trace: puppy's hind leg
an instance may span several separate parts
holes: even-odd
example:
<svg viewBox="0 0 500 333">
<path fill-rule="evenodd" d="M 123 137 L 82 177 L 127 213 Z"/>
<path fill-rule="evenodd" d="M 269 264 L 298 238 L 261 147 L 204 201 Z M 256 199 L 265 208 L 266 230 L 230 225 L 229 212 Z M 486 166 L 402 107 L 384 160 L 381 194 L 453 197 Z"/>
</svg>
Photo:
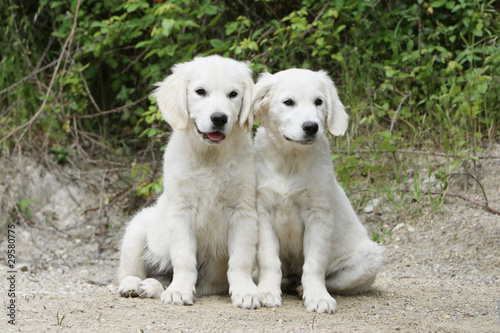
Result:
<svg viewBox="0 0 500 333">
<path fill-rule="evenodd" d="M 366 230 L 357 217 L 345 193 L 335 180 L 333 188 L 335 200 L 334 201 L 334 221 L 335 230 L 333 242 L 334 246 L 332 261 L 327 269 L 326 284 L 328 291 L 339 294 L 351 294 L 360 293 L 368 290 L 375 280 L 376 274 L 383 261 L 383 249 L 369 239 Z"/>
<path fill-rule="evenodd" d="M 118 271 L 119 289 L 120 295 L 126 297 L 136 297 L 141 295 L 140 286 L 142 281 L 146 278 L 147 272 L 144 260 L 142 259 L 147 242 L 147 234 L 148 226 L 153 216 L 154 211 L 154 206 L 145 209 L 135 216 L 129 224 L 126 229 L 121 248 L 120 263 Z"/>
<path fill-rule="evenodd" d="M 358 250 L 356 250 L 350 258 L 343 262 L 341 266 L 331 273 L 327 274 L 325 283 L 329 292 L 337 294 L 355 294 L 367 291 L 375 281 L 377 271 L 383 261 L 383 249 L 371 241 L 367 240 Z"/>
<path fill-rule="evenodd" d="M 139 288 L 139 296 L 142 298 L 159 298 L 165 289 L 164 288 L 161 282 L 154 278 L 147 278 L 140 283 Z"/>
</svg>

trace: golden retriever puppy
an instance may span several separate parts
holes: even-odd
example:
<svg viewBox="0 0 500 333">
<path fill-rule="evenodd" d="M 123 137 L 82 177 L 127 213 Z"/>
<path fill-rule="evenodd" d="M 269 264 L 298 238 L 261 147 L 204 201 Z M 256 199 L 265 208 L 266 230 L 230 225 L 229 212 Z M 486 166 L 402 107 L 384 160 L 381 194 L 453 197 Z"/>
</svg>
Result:
<svg viewBox="0 0 500 333">
<path fill-rule="evenodd" d="M 163 192 L 155 204 L 139 212 L 131 221 L 126 229 L 122 244 L 119 271 L 119 291 L 122 296 L 159 297 L 166 304 L 193 304 L 195 296 L 229 292 L 234 306 L 245 308 L 258 308 L 260 304 L 258 289 L 252 279 L 252 268 L 255 258 L 258 235 L 255 201 L 256 184 L 253 146 L 248 131 L 252 128 L 251 98 L 254 85 L 249 67 L 244 63 L 218 56 L 209 56 L 173 66 L 171 75 L 158 84 L 154 94 L 163 117 L 174 129 L 164 155 L 163 177 L 164 181 Z M 165 287 L 155 277 L 164 280 Z"/>
<path fill-rule="evenodd" d="M 329 293 L 357 293 L 367 290 L 375 280 L 376 273 L 383 260 L 383 251 L 378 245 L 370 240 L 365 229 L 358 219 L 345 193 L 336 180 L 330 155 L 329 143 L 323 132 L 328 131 L 334 135 L 343 135 L 347 127 L 348 119 L 333 82 L 324 71 L 315 72 L 301 69 L 291 69 L 274 74 L 262 74 L 255 87 L 253 102 L 255 115 L 261 122 L 255 138 L 257 182 L 257 207 L 259 218 L 259 242 L 258 246 L 259 288 L 262 304 L 266 306 L 281 306 L 281 289 L 300 289 L 307 311 L 332 313 L 336 311 L 336 301 Z"/>
</svg>

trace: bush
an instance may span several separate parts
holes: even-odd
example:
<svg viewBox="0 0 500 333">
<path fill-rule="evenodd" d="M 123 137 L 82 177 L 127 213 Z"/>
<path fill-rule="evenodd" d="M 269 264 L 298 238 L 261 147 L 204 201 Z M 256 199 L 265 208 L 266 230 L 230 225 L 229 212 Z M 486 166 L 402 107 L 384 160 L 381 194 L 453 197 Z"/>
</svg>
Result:
<svg viewBox="0 0 500 333">
<path fill-rule="evenodd" d="M 351 127 L 346 139 L 333 142 L 334 151 L 347 153 L 332 155 L 339 163 L 339 176 L 345 184 L 371 174 L 384 174 L 389 171 L 394 179 L 400 173 L 375 157 L 379 154 L 412 148 L 425 149 L 430 147 L 466 157 L 477 152 L 484 142 L 497 140 L 499 131 L 500 77 L 499 19 L 492 1 L 456 0 L 382 2 L 373 0 L 297 1 L 261 0 L 257 1 L 123 0 L 98 1 L 63 0 L 31 2 L 11 0 L 0 7 L 0 18 L 5 29 L 0 43 L 3 51 L 0 66 L 0 130 L 4 152 L 9 152 L 27 132 L 31 138 L 45 137 L 56 150 L 78 141 L 82 152 L 92 151 L 104 141 L 109 146 L 141 147 L 147 138 L 159 143 L 168 129 L 149 94 L 153 83 L 162 80 L 173 64 L 213 53 L 249 62 L 255 72 L 274 72 L 291 67 L 329 70 L 351 117 Z"/>
<path fill-rule="evenodd" d="M 150 91 L 152 83 L 161 80 L 173 64 L 190 59 L 195 56 L 216 53 L 250 62 L 256 71 L 274 71 L 294 67 L 329 70 L 340 88 L 343 99 L 357 117 L 358 125 L 387 127 L 397 111 L 399 131 L 408 135 L 445 142 L 458 137 L 473 142 L 483 138 L 494 139 L 499 118 L 495 108 L 499 101 L 498 87 L 500 52 L 497 44 L 499 28 L 498 18 L 491 3 L 472 1 L 417 1 L 394 5 L 370 1 L 272 1 L 173 1 L 117 0 L 104 2 L 92 0 L 80 3 L 75 33 L 70 48 L 66 50 L 41 122 L 36 126 L 45 132 L 50 127 L 57 141 L 71 129 L 75 118 L 84 129 L 106 136 L 132 138 L 145 131 L 152 136 L 149 123 L 156 120 L 154 103 L 146 100 L 123 111 L 86 119 L 78 117 L 116 108 L 144 98 Z M 37 4 L 11 1 L 1 9 L 2 19 L 6 28 L 2 44 L 3 53 L 0 76 L 2 88 L 10 87 L 24 77 L 61 57 L 61 48 L 72 29 L 77 0 L 55 1 L 42 0 Z M 2 91 L 2 109 L 11 109 L 2 118 L 2 133 L 6 133 L 9 127 L 20 125 L 33 116 L 44 97 L 44 88 L 53 74 L 52 66 L 7 92 Z"/>
</svg>

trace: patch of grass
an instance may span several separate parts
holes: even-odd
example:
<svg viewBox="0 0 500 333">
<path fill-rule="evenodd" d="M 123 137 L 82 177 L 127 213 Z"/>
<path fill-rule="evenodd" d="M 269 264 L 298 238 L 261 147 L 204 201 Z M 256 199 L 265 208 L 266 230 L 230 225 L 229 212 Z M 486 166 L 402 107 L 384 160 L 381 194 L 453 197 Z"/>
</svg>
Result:
<svg viewBox="0 0 500 333">
<path fill-rule="evenodd" d="M 64 314 L 61 316 L 59 315 L 59 311 L 57 311 L 56 316 L 56 322 L 57 326 L 62 326 L 63 322 L 66 317 Z"/>
<path fill-rule="evenodd" d="M 372 232 L 371 237 L 370 235 L 371 240 L 376 242 L 380 244 L 383 244 L 387 243 L 390 238 L 394 234 L 390 231 L 386 230 L 383 228 L 382 229 L 381 227 L 380 232 Z"/>
<path fill-rule="evenodd" d="M 16 203 L 21 214 L 26 214 L 26 215 L 30 220 L 32 218 L 31 213 L 29 206 L 30 203 L 38 203 L 38 202 L 32 199 L 28 198 L 21 201 L 16 201 Z"/>
</svg>

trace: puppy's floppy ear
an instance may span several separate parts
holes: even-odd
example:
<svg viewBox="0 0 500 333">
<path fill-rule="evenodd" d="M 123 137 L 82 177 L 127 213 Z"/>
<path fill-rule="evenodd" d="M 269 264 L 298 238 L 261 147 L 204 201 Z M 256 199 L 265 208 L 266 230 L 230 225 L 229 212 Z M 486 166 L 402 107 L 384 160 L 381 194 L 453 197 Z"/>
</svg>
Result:
<svg viewBox="0 0 500 333">
<path fill-rule="evenodd" d="M 335 86 L 333 82 L 325 71 L 319 71 L 323 85 L 324 92 L 326 96 L 327 101 L 326 105 L 327 109 L 326 126 L 329 132 L 333 135 L 339 136 L 343 136 L 348 126 L 348 116 L 345 110 L 344 106 L 340 100 Z"/>
<path fill-rule="evenodd" d="M 274 75 L 267 73 L 261 73 L 255 86 L 254 91 L 252 102 L 252 111 L 256 120 L 261 120 L 265 118 L 269 110 L 270 98 L 274 84 Z"/>
<path fill-rule="evenodd" d="M 187 67 L 185 63 L 175 65 L 172 69 L 172 74 L 163 81 L 155 84 L 156 88 L 152 95 L 156 98 L 159 108 L 165 121 L 171 125 L 176 130 L 183 130 L 187 127 L 189 120 L 187 105 L 187 86 L 188 82 L 186 73 Z"/>
<path fill-rule="evenodd" d="M 240 110 L 238 123 L 242 129 L 246 132 L 250 132 L 253 126 L 253 122 L 252 103 L 252 96 L 254 85 L 252 77 L 252 73 L 250 69 L 246 64 L 244 73 L 242 74 L 244 86 L 244 91 L 241 108 Z"/>
</svg>

